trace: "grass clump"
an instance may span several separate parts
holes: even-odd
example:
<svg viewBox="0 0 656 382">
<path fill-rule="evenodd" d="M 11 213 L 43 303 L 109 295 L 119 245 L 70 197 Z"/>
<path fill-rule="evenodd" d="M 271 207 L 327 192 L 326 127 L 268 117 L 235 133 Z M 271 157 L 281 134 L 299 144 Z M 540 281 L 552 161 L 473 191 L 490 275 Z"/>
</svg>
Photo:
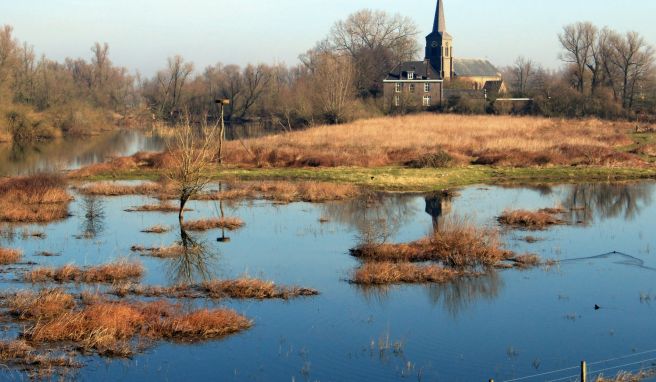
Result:
<svg viewBox="0 0 656 382">
<path fill-rule="evenodd" d="M 0 265 L 6 265 L 18 263 L 22 258 L 22 251 L 14 249 L 0 248 Z"/>
<path fill-rule="evenodd" d="M 73 296 L 65 292 L 61 289 L 44 289 L 40 291 L 22 291 L 7 297 L 7 304 L 11 315 L 21 320 L 35 319 L 33 320 L 50 319 L 60 316 L 75 306 L 75 301 Z"/>
<path fill-rule="evenodd" d="M 150 212 L 171 213 L 175 213 L 179 212 L 179 207 L 171 203 L 161 203 L 157 204 L 152 204 L 129 208 L 124 211 L 128 212 Z M 186 211 L 190 211 L 187 208 Z"/>
<path fill-rule="evenodd" d="M 159 234 L 167 233 L 167 232 L 171 231 L 171 227 L 160 225 L 155 225 L 155 226 L 145 229 L 141 231 L 142 233 Z"/>
<path fill-rule="evenodd" d="M 22 340 L 0 340 L 0 361 L 3 365 L 20 369 L 27 372 L 31 380 L 50 380 L 53 374 L 65 374 L 65 369 L 78 368 L 82 366 L 71 357 L 62 355 L 56 355 L 51 352 L 39 352 L 26 341 Z"/>
<path fill-rule="evenodd" d="M 518 210 L 507 210 L 498 218 L 499 224 L 517 228 L 522 228 L 530 230 L 543 230 L 550 226 L 567 224 L 564 220 L 558 218 L 557 215 L 562 213 L 562 211 L 558 209 L 543 209 L 538 211 Z"/>
<path fill-rule="evenodd" d="M 417 284 L 426 283 L 444 283 L 449 282 L 463 275 L 464 273 L 454 270 L 435 265 L 418 265 L 410 263 L 380 262 L 370 262 L 364 264 L 353 273 L 352 282 L 356 284 L 369 285 L 382 285 L 406 283 L 413 283 Z"/>
<path fill-rule="evenodd" d="M 453 157 L 449 154 L 442 150 L 440 150 L 436 153 L 432 153 L 423 155 L 416 159 L 409 161 L 405 163 L 406 166 L 412 168 L 443 168 L 451 166 L 455 161 Z"/>
<path fill-rule="evenodd" d="M 240 228 L 244 226 L 244 223 L 241 219 L 233 217 L 226 217 L 222 218 L 213 218 L 191 221 L 183 223 L 183 230 L 195 232 L 223 228 L 221 229 L 235 230 Z"/>
<path fill-rule="evenodd" d="M 69 216 L 68 208 L 71 198 L 67 190 L 65 180 L 61 176 L 50 174 L 41 174 L 33 176 L 9 178 L 0 180 L 0 221 L 14 223 L 46 223 L 63 219 Z"/>
<path fill-rule="evenodd" d="M 24 278 L 27 282 L 36 283 L 50 282 L 52 281 L 60 283 L 70 282 L 89 283 L 113 283 L 113 282 L 139 278 L 143 276 L 144 272 L 144 268 L 141 263 L 122 260 L 117 262 L 97 266 L 89 267 L 84 269 L 73 265 L 67 265 L 59 268 L 41 267 L 25 273 Z"/>
<path fill-rule="evenodd" d="M 429 261 L 438 262 L 447 267 L 460 268 L 469 268 L 490 267 L 503 260 L 512 257 L 512 253 L 501 248 L 497 230 L 476 227 L 463 221 L 454 220 L 445 222 L 444 226 L 423 239 L 406 244 L 363 244 L 351 250 L 352 255 L 364 261 L 393 262 L 424 262 Z"/>
<path fill-rule="evenodd" d="M 140 195 L 151 195 L 160 192 L 162 188 L 162 186 L 156 183 L 150 182 L 145 182 L 135 185 L 131 185 L 114 182 L 97 182 L 80 187 L 78 190 L 81 194 L 92 196 L 117 196 Z"/>
<path fill-rule="evenodd" d="M 144 256 L 147 256 L 159 258 L 175 258 L 181 256 L 190 251 L 194 251 L 193 246 L 189 249 L 181 245 L 176 244 L 171 246 L 163 247 L 144 247 L 139 245 L 135 245 L 131 247 L 131 251 L 138 253 Z"/>
</svg>

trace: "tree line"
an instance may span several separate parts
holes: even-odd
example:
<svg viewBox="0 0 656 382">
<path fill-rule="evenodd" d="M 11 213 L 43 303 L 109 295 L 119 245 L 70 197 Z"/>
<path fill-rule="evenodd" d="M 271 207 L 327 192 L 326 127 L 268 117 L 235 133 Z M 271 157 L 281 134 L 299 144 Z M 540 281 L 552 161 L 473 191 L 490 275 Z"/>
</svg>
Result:
<svg viewBox="0 0 656 382">
<path fill-rule="evenodd" d="M 154 121 L 175 122 L 183 113 L 199 121 L 216 119 L 218 111 L 213 100 L 220 98 L 231 100 L 225 111 L 226 120 L 235 123 L 253 120 L 264 120 L 282 129 L 328 123 L 341 123 L 359 118 L 384 114 L 382 98 L 382 80 L 398 62 L 420 58 L 419 29 L 412 19 L 382 11 L 361 10 L 334 24 L 327 36 L 299 57 L 299 63 L 292 66 L 281 64 L 235 65 L 219 63 L 200 69 L 179 55 L 168 58 L 163 68 L 146 79 L 112 63 L 107 44 L 95 43 L 88 58 L 69 59 L 59 62 L 35 55 L 33 47 L 16 39 L 10 26 L 0 27 L 0 142 L 3 130 L 18 138 L 32 139 L 56 136 L 61 133 L 84 134 L 103 126 L 141 124 Z M 527 97 L 534 99 L 528 112 L 539 114 L 578 117 L 590 115 L 612 118 L 633 116 L 638 113 L 656 114 L 656 78 L 653 47 L 637 32 L 620 33 L 609 28 L 599 28 L 587 21 L 565 26 L 559 36 L 563 66 L 561 70 L 547 70 L 530 59 L 521 57 L 502 71 L 509 92 L 500 96 Z M 460 100 L 445 107 L 446 111 L 469 112 L 473 111 Z"/>
</svg>

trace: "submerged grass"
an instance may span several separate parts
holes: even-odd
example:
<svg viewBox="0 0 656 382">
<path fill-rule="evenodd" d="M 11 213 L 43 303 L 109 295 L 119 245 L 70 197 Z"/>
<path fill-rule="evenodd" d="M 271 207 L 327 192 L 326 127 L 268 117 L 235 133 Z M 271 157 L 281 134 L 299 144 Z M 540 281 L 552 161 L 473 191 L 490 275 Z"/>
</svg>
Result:
<svg viewBox="0 0 656 382">
<path fill-rule="evenodd" d="M 188 231 L 204 231 L 221 228 L 231 230 L 235 230 L 240 228 L 244 226 L 244 222 L 240 219 L 235 217 L 226 217 L 222 218 L 211 218 L 199 220 L 191 221 L 183 223 L 183 228 Z"/>
<path fill-rule="evenodd" d="M 0 265 L 6 265 L 18 263 L 22 258 L 22 251 L 14 249 L 0 248 Z"/>
<path fill-rule="evenodd" d="M 24 274 L 24 280 L 33 283 L 55 282 L 62 283 L 69 282 L 92 283 L 113 283 L 113 282 L 139 278 L 143 276 L 144 272 L 144 268 L 142 263 L 123 260 L 117 262 L 85 268 L 81 268 L 74 265 L 67 265 L 59 268 L 43 267 L 36 268 Z"/>
</svg>

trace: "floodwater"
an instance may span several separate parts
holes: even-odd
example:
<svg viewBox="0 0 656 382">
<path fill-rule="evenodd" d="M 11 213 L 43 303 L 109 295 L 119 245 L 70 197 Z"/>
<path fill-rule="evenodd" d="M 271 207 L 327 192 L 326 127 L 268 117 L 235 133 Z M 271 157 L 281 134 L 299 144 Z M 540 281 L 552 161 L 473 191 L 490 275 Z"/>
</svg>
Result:
<svg viewBox="0 0 656 382">
<path fill-rule="evenodd" d="M 280 205 L 265 201 L 241 202 L 221 205 L 217 202 L 192 202 L 186 219 L 220 216 L 221 206 L 227 216 L 241 217 L 247 225 L 237 232 L 214 231 L 191 235 L 208 249 L 201 258 L 170 260 L 139 258 L 147 268 L 144 285 L 168 285 L 211 277 L 232 278 L 246 274 L 285 285 L 298 285 L 318 289 L 322 295 L 288 301 L 185 301 L 187 305 L 231 307 L 254 321 L 253 329 L 220 340 L 189 344 L 162 342 L 128 360 L 84 358 L 85 366 L 73 376 L 81 380 L 108 381 L 168 380 L 305 381 L 457 381 L 508 380 L 577 366 L 582 359 L 591 363 L 618 357 L 627 357 L 591 366 L 591 371 L 632 363 L 624 369 L 634 370 L 650 365 L 656 346 L 656 238 L 653 233 L 656 216 L 656 184 L 644 183 L 547 186 L 526 188 L 468 187 L 452 197 L 417 195 L 380 195 L 367 199 L 321 204 L 296 203 Z M 538 232 L 503 231 L 503 240 L 510 250 L 538 253 L 542 258 L 560 260 L 559 265 L 525 271 L 500 270 L 479 278 L 463 280 L 447 285 L 419 285 L 364 289 L 346 282 L 358 263 L 347 252 L 372 225 L 387 227 L 385 234 L 393 243 L 418 239 L 451 216 L 465 216 L 481 225 L 496 226 L 495 218 L 506 208 L 544 208 L 558 205 L 574 209 L 567 217 L 572 224 Z M 43 265 L 100 264 L 125 257 L 136 258 L 129 248 L 136 244 L 148 246 L 170 245 L 181 239 L 178 228 L 165 235 L 140 234 L 141 230 L 159 223 L 176 227 L 177 214 L 127 213 L 126 208 L 154 202 L 146 197 L 86 198 L 77 194 L 68 220 L 44 226 L 25 226 L 45 231 L 47 239 L 23 239 L 20 233 L 24 226 L 16 227 L 16 236 L 0 239 L 0 245 L 23 249 L 27 260 Z M 570 369 L 525 380 L 575 380 L 578 370 Z M 26 287 L 14 280 L 19 271 L 1 274 L 2 289 L 9 290 Z M 0 378 L 14 380 L 27 378 L 16 371 L 1 370 Z M 44 258 L 35 255 L 44 250 L 61 256 Z M 541 239 L 531 245 L 522 239 L 528 235 Z M 229 242 L 216 241 L 227 235 Z"/>
</svg>

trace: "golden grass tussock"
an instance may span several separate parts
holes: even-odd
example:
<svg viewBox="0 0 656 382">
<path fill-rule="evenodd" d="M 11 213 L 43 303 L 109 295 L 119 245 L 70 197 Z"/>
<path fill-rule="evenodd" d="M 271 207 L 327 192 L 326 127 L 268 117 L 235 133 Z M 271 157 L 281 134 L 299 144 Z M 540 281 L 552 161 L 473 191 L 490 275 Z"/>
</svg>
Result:
<svg viewBox="0 0 656 382">
<path fill-rule="evenodd" d="M 446 221 L 442 227 L 421 240 L 405 244 L 364 244 L 351 250 L 352 255 L 365 261 L 392 262 L 420 262 L 431 261 L 438 262 L 447 267 L 460 268 L 467 268 L 490 267 L 501 261 L 513 257 L 511 252 L 501 248 L 498 232 L 492 229 L 480 228 L 461 220 Z"/>
<path fill-rule="evenodd" d="M 75 306 L 75 301 L 73 296 L 60 289 L 45 289 L 38 291 L 22 291 L 7 297 L 7 305 L 11 315 L 21 320 L 34 319 L 34 320 L 49 319 L 62 315 Z"/>
<path fill-rule="evenodd" d="M 519 255 L 514 257 L 508 260 L 513 262 L 517 268 L 531 268 L 539 266 L 542 264 L 542 260 L 538 255 L 534 254 L 525 254 Z"/>
<path fill-rule="evenodd" d="M 161 191 L 162 187 L 160 184 L 149 182 L 145 182 L 133 185 L 114 182 L 98 182 L 96 183 L 88 184 L 78 188 L 79 192 L 85 195 L 96 196 L 116 196 L 139 195 L 149 195 L 157 193 Z"/>
<path fill-rule="evenodd" d="M 603 121 L 595 119 L 571 120 L 536 117 L 494 116 L 468 116 L 448 114 L 425 114 L 368 119 L 337 126 L 321 126 L 295 132 L 250 139 L 240 142 L 226 142 L 225 159 L 226 163 L 250 166 L 293 167 L 321 166 L 325 167 L 348 166 L 374 167 L 392 165 L 400 165 L 438 154 L 445 153 L 462 163 L 473 163 L 515 166 L 570 165 L 639 165 L 645 162 L 637 156 L 621 152 L 617 149 L 633 144 L 633 140 L 628 135 L 634 125 L 627 122 Z"/>
<path fill-rule="evenodd" d="M 221 337 L 248 329 L 252 325 L 251 321 L 231 310 L 225 309 L 208 309 L 186 312 L 179 306 L 163 301 L 148 302 L 98 302 L 70 311 L 51 320 L 39 320 L 22 334 L 24 338 L 33 343 L 59 343 L 72 342 L 86 351 L 94 351 L 100 355 L 115 356 L 130 356 L 134 351 L 132 343 L 135 338 L 152 339 L 203 340 Z"/>
<path fill-rule="evenodd" d="M 419 284 L 424 283 L 444 283 L 452 281 L 457 278 L 463 276 L 463 273 L 455 270 L 446 268 L 436 265 L 419 265 L 411 263 L 377 262 L 366 262 L 354 272 L 351 281 L 356 284 L 365 285 L 381 285 L 411 283 Z"/>
<path fill-rule="evenodd" d="M 179 206 L 177 206 L 172 203 L 161 203 L 157 204 L 151 204 L 134 207 L 124 210 L 127 212 L 149 212 L 170 213 L 175 213 L 179 212 Z M 190 209 L 185 209 L 185 211 L 190 211 Z"/>
<path fill-rule="evenodd" d="M 147 286 L 132 284 L 118 284 L 113 287 L 112 293 L 120 297 L 133 296 L 149 297 L 184 298 L 202 298 L 221 299 L 225 298 L 240 299 L 282 299 L 287 300 L 293 298 L 319 295 L 319 292 L 313 289 L 295 286 L 291 287 L 278 286 L 272 282 L 255 279 L 247 277 L 231 280 L 210 280 L 197 285 L 177 285 L 169 287 Z"/>
<path fill-rule="evenodd" d="M 0 248 L 0 265 L 6 265 L 18 263 L 22 258 L 22 253 L 20 250 L 4 248 Z"/>
<path fill-rule="evenodd" d="M 241 219 L 234 217 L 224 217 L 222 218 L 211 218 L 192 221 L 186 222 L 183 223 L 183 228 L 188 231 L 196 232 L 201 231 L 205 231 L 215 229 L 220 229 L 235 230 L 243 227 L 244 223 Z"/>
<path fill-rule="evenodd" d="M 61 176 L 50 174 L 40 174 L 32 176 L 8 178 L 0 180 L 0 221 L 14 223 L 46 223 L 63 219 L 69 216 L 68 208 L 71 198 L 66 186 L 65 180 Z"/>
<path fill-rule="evenodd" d="M 160 225 L 156 225 L 149 228 L 145 229 L 140 232 L 144 233 L 157 234 L 161 234 L 166 233 L 171 231 L 171 227 L 167 226 Z"/>
<path fill-rule="evenodd" d="M 53 282 L 63 283 L 68 282 L 91 283 L 114 283 L 112 282 L 141 278 L 145 272 L 142 263 L 124 260 L 121 260 L 116 262 L 102 265 L 83 268 L 78 267 L 74 265 L 67 265 L 58 268 L 42 267 L 36 268 L 24 274 L 24 280 L 34 283 Z"/>
<path fill-rule="evenodd" d="M 105 162 L 84 167 L 69 173 L 69 177 L 74 178 L 83 178 L 103 174 L 114 174 L 120 172 L 124 172 L 132 170 L 152 168 L 169 168 L 174 165 L 170 154 L 167 152 L 158 153 L 154 152 L 140 152 L 128 157 L 123 157 L 113 158 Z"/>
<path fill-rule="evenodd" d="M 154 247 L 146 247 L 138 245 L 131 246 L 131 251 L 138 253 L 144 256 L 147 256 L 159 258 L 175 258 L 181 256 L 194 250 L 194 248 L 188 249 L 181 245 L 175 244 L 170 246 Z"/>
<path fill-rule="evenodd" d="M 564 211 L 557 209 L 543 209 L 538 211 L 518 210 L 506 210 L 497 218 L 500 224 L 512 227 L 533 230 L 541 230 L 554 225 L 562 225 L 567 223 L 556 216 Z"/>
</svg>

